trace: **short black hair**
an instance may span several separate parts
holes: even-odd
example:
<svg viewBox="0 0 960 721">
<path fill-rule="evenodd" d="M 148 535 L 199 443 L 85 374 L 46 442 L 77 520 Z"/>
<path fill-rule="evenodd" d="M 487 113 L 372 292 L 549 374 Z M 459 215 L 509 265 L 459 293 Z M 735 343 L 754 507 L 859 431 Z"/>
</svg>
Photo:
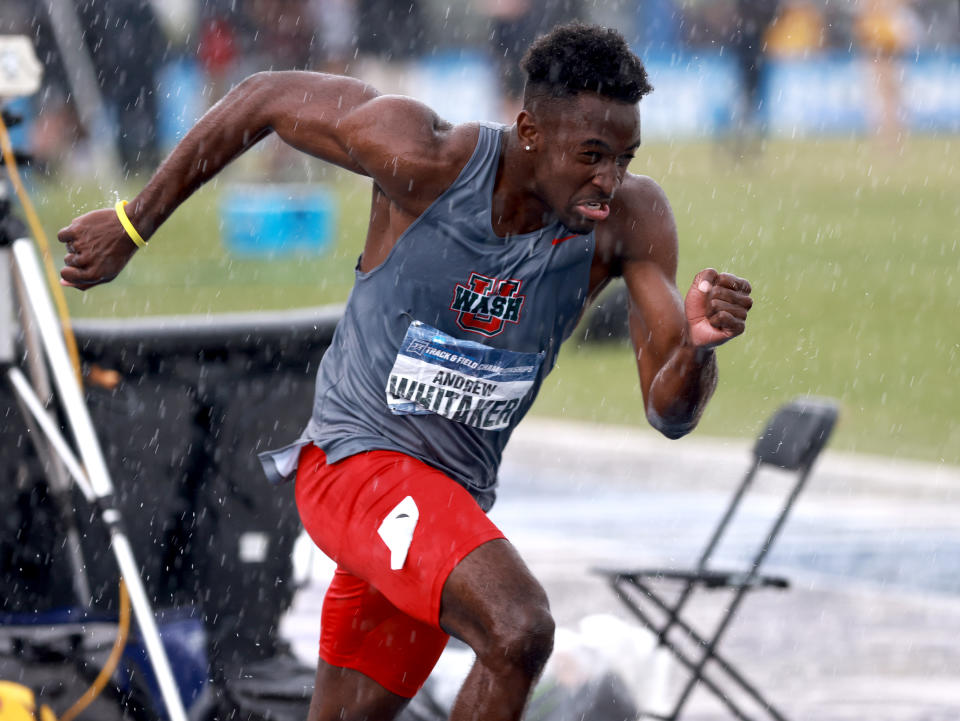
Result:
<svg viewBox="0 0 960 721">
<path fill-rule="evenodd" d="M 539 96 L 558 98 L 570 97 L 582 92 L 593 92 L 610 99 L 633 104 L 653 90 L 642 62 L 630 49 L 622 34 L 612 28 L 573 22 L 556 27 L 533 42 L 520 63 L 527 76 L 524 98 L 525 105 L 531 98 Z"/>
</svg>

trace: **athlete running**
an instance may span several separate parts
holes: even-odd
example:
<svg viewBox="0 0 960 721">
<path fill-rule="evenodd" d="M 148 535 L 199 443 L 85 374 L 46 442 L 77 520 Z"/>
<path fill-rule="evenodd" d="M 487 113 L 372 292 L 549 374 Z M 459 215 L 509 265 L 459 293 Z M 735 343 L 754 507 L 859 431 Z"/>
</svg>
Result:
<svg viewBox="0 0 960 721">
<path fill-rule="evenodd" d="M 626 172 L 640 143 L 639 99 L 651 90 L 643 66 L 616 31 L 571 23 L 536 41 L 522 62 L 527 78 L 523 108 L 510 128 L 478 123 L 451 126 L 415 99 L 382 95 L 355 79 L 303 72 L 260 73 L 235 87 L 195 125 L 129 206 L 86 213 L 58 234 L 67 249 L 62 283 L 83 290 L 114 278 L 137 250 L 122 222 L 146 240 L 182 202 L 233 159 L 271 132 L 302 151 L 373 179 L 369 229 L 347 308 L 319 370 L 312 418 L 298 442 L 261 457 L 272 480 L 296 479 L 297 505 L 307 532 L 339 564 L 323 606 L 319 667 L 310 720 L 393 719 L 423 684 L 451 634 L 469 644 L 478 657 L 455 703 L 451 719 L 519 720 L 531 688 L 552 649 L 554 629 L 546 595 L 512 546 L 488 519 L 501 453 L 586 306 L 612 278 L 623 276 L 629 292 L 631 329 L 647 417 L 655 428 L 674 439 L 694 428 L 716 384 L 715 347 L 742 333 L 751 302 L 749 282 L 711 269 L 699 272 L 683 300 L 676 287 L 678 244 L 673 214 L 661 188 L 651 179 Z"/>
</svg>

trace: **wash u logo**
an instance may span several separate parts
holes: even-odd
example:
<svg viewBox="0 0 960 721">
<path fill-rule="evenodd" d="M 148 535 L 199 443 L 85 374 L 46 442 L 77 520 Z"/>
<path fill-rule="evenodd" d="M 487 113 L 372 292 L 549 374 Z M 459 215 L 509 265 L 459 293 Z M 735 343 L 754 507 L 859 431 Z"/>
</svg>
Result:
<svg viewBox="0 0 960 721">
<path fill-rule="evenodd" d="M 505 322 L 518 323 L 525 296 L 518 295 L 522 280 L 500 280 L 472 272 L 467 285 L 457 284 L 450 309 L 458 313 L 457 323 L 462 329 L 491 337 L 497 335 L 503 330 Z"/>
</svg>

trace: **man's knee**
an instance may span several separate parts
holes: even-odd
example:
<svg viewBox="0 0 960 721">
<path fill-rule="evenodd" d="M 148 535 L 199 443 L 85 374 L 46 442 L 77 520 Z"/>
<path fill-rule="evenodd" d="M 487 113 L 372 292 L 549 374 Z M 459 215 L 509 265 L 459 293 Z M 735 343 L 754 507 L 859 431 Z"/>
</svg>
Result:
<svg viewBox="0 0 960 721">
<path fill-rule="evenodd" d="M 545 592 L 510 543 L 503 538 L 481 545 L 460 562 L 448 578 L 444 588 L 441 611 L 441 627 L 470 645 L 485 666 L 496 673 L 520 672 L 532 677 L 540 671 L 552 651 L 555 627 Z"/>
<path fill-rule="evenodd" d="M 555 629 L 555 622 L 545 601 L 520 603 L 504 609 L 488 630 L 486 637 L 475 651 L 481 662 L 491 670 L 505 672 L 520 672 L 533 678 L 542 670 L 553 648 Z"/>
</svg>

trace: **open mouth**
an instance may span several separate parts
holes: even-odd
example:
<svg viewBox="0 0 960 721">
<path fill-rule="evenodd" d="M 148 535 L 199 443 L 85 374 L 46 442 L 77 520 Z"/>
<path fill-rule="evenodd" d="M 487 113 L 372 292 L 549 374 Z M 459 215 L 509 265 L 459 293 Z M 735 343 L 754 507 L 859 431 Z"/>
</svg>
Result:
<svg viewBox="0 0 960 721">
<path fill-rule="evenodd" d="M 586 218 L 595 221 L 601 221 L 607 218 L 610 212 L 609 203 L 602 201 L 585 201 L 574 206 L 578 212 Z"/>
</svg>

